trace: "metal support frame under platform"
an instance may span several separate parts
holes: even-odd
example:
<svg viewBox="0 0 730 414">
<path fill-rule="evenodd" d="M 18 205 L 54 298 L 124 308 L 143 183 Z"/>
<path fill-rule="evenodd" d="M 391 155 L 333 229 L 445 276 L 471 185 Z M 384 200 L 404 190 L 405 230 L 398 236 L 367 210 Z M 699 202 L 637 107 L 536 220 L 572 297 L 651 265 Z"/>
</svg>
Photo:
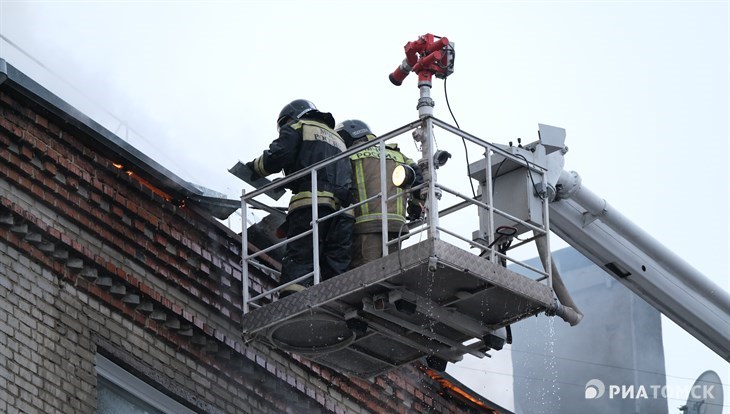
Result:
<svg viewBox="0 0 730 414">
<path fill-rule="evenodd" d="M 317 362 L 362 378 L 372 377 L 431 354 L 449 362 L 459 361 L 466 353 L 482 358 L 493 343 L 488 339 L 495 330 L 527 317 L 551 309 L 554 303 L 552 289 L 545 284 L 519 274 L 439 239 L 429 239 L 320 283 L 301 292 L 249 312 L 243 316 L 242 327 L 245 339 L 263 341 L 285 350 L 304 355 Z"/>
</svg>

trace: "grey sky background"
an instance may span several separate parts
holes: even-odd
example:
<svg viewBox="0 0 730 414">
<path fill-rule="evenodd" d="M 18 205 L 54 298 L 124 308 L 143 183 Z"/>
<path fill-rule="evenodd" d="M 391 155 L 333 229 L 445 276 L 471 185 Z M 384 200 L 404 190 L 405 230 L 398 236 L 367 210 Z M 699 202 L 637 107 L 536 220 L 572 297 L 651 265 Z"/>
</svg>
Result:
<svg viewBox="0 0 730 414">
<path fill-rule="evenodd" d="M 393 87 L 386 77 L 403 59 L 403 44 L 427 33 L 446 36 L 456 44 L 456 72 L 446 81 L 451 107 L 463 130 L 497 143 L 535 141 L 538 122 L 567 128 L 566 169 L 580 172 L 585 185 L 721 286 L 730 291 L 728 230 L 729 192 L 730 5 L 729 1 L 635 2 L 340 1 L 236 1 L 0 1 L 0 33 L 42 62 L 45 69 L 4 41 L 0 41 L 1 57 L 183 178 L 238 198 L 243 184 L 226 171 L 237 161 L 254 159 L 276 136 L 275 120 L 282 106 L 294 98 L 307 98 L 339 120 L 360 118 L 381 134 L 417 119 L 416 75 L 409 76 L 401 87 Z M 730 396 L 730 365 L 664 317 L 667 384 L 690 386 L 705 369 L 717 370 Z M 451 372 L 487 397 L 509 405 L 509 362 L 484 361 L 455 369 Z M 436 102 L 435 116 L 452 124 L 445 102 L 443 81 L 435 79 L 432 95 Z M 456 159 L 464 159 L 460 141 L 438 140 Z M 443 177 L 464 184 L 462 169 L 444 170 Z M 670 414 L 684 401 L 670 400 Z M 418 152 L 411 146 L 404 148 L 415 158 Z M 564 246 L 555 237 L 553 248 Z"/>
</svg>

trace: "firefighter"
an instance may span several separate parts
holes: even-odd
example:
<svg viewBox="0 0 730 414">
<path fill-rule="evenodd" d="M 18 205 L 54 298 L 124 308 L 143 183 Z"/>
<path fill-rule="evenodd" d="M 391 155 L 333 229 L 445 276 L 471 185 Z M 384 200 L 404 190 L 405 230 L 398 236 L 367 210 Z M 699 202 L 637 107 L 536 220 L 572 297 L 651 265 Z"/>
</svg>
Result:
<svg viewBox="0 0 730 414">
<path fill-rule="evenodd" d="M 335 122 L 331 114 L 319 111 L 312 102 L 298 98 L 281 109 L 277 123 L 279 135 L 261 156 L 245 164 L 254 171 L 254 179 L 282 171 L 286 175 L 290 175 L 346 150 L 346 144 L 334 130 Z M 319 252 L 322 281 L 348 270 L 350 263 L 354 218 L 350 211 L 319 223 Z M 317 170 L 318 217 L 323 217 L 349 205 L 353 195 L 351 187 L 352 179 L 351 165 L 346 157 Z M 286 186 L 293 192 L 285 222 L 281 228 L 289 239 L 311 229 L 312 209 L 311 176 L 308 175 Z M 282 262 L 281 283 L 287 283 L 313 271 L 313 252 L 312 235 L 288 242 Z M 284 288 L 280 293 L 280 298 L 312 285 L 312 277 Z"/>
<path fill-rule="evenodd" d="M 392 173 L 398 165 L 407 165 L 413 169 L 415 178 L 411 186 L 416 186 L 423 182 L 420 166 L 401 152 L 396 144 L 386 144 L 386 181 L 388 197 L 398 194 L 399 196 L 389 201 L 387 205 L 387 223 L 388 239 L 391 240 L 408 233 L 407 221 L 419 218 L 422 210 L 421 199 L 409 197 L 404 189 L 397 187 L 391 180 Z M 382 245 L 382 211 L 380 197 L 355 208 L 355 225 L 351 269 L 383 256 Z M 353 203 L 358 203 L 381 192 L 380 159 L 379 143 L 350 156 L 355 192 Z M 339 124 L 335 129 L 349 147 L 358 145 L 376 138 L 366 123 L 359 120 L 348 120 Z M 395 252 L 400 243 L 395 243 L 389 247 L 389 253 Z"/>
</svg>

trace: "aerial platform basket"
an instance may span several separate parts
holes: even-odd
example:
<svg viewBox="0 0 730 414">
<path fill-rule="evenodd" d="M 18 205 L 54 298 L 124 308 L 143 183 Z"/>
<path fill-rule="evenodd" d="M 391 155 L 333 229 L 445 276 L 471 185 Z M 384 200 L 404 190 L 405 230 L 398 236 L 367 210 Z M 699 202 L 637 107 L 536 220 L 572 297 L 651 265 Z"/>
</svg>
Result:
<svg viewBox="0 0 730 414">
<path fill-rule="evenodd" d="M 459 362 L 465 354 L 483 358 L 490 349 L 499 350 L 510 340 L 509 325 L 540 312 L 564 316 L 566 310 L 557 302 L 553 286 L 551 257 L 546 256 L 541 270 L 508 256 L 509 250 L 534 240 L 541 242 L 549 253 L 549 227 L 547 187 L 549 180 L 547 162 L 560 157 L 565 130 L 540 125 L 540 140 L 527 146 L 495 145 L 434 118 L 431 94 L 431 75 L 449 76 L 453 65 L 453 47 L 446 38 L 427 35 L 406 46 L 407 56 L 419 62 L 404 63 L 390 78 L 397 85 L 411 69 L 419 75 L 419 119 L 248 193 L 242 192 L 241 209 L 243 217 L 248 217 L 248 206 L 278 214 L 282 212 L 254 199 L 297 180 L 311 182 L 313 224 L 343 213 L 343 209 L 321 218 L 317 208 L 318 172 L 327 165 L 366 150 L 378 155 L 379 167 L 380 192 L 347 208 L 352 209 L 371 201 L 380 201 L 380 211 L 385 211 L 403 195 L 389 190 L 390 173 L 386 173 L 386 141 L 397 144 L 401 136 L 411 132 L 405 143 L 415 143 L 422 153 L 418 163 L 424 184 L 405 185 L 394 178 L 392 183 L 422 202 L 423 214 L 409 225 L 408 235 L 390 239 L 386 214 L 380 220 L 383 257 L 327 280 L 320 281 L 319 246 L 319 226 L 313 225 L 308 231 L 272 245 L 249 244 L 248 228 L 242 229 L 242 336 L 248 341 L 260 341 L 364 379 L 425 357 L 430 367 L 443 370 L 448 362 Z M 276 283 L 278 274 L 257 258 L 304 236 L 313 241 L 313 272 L 276 287 L 250 284 L 249 267 L 261 269 Z M 438 171 L 451 156 L 445 148 L 457 148 L 448 136 L 458 138 L 458 147 L 470 145 L 486 158 L 458 169 L 469 173 L 455 178 L 452 171 L 444 171 L 444 179 L 438 181 Z M 295 283 L 306 284 L 313 285 L 293 295 L 277 299 L 277 293 Z M 529 276 L 506 269 L 507 261 L 521 265 Z M 434 128 L 441 131 L 442 151 L 436 147 Z M 246 182 L 251 174 L 236 174 Z M 525 232 L 533 233 L 529 238 L 517 238 Z M 521 241 L 512 247 L 513 238 Z M 403 248 L 392 249 L 397 242 Z"/>
<path fill-rule="evenodd" d="M 522 233 L 531 230 L 536 235 L 519 243 L 523 244 L 538 238 L 548 239 L 547 201 L 536 193 L 534 182 L 545 182 L 545 167 L 535 156 L 546 153 L 541 148 L 522 157 L 513 155 L 513 148 L 502 149 L 427 115 L 420 119 L 314 166 L 281 179 L 242 196 L 242 211 L 246 217 L 248 205 L 282 214 L 252 199 L 273 188 L 309 175 L 315 195 L 317 170 L 339 158 L 348 157 L 363 148 L 378 147 L 381 159 L 380 180 L 386 180 L 384 157 L 386 141 L 411 131 L 422 140 L 422 157 L 418 164 L 423 167 L 425 183 L 407 191 L 422 191 L 426 196 L 426 215 L 421 221 L 411 223 L 408 235 L 394 240 L 383 239 L 383 251 L 389 251 L 388 245 L 401 242 L 406 247 L 328 280 L 319 281 L 319 266 L 315 259 L 314 272 L 274 288 L 264 287 L 262 291 L 249 290 L 249 267 L 263 269 L 277 281 L 278 272 L 259 261 L 257 257 L 282 247 L 288 240 L 256 246 L 255 251 L 243 250 L 243 297 L 242 334 L 246 341 L 259 341 L 296 354 L 351 375 L 367 379 L 424 357 L 431 367 L 443 370 L 448 362 L 458 362 L 466 354 L 484 358 L 490 349 L 499 351 L 510 338 L 508 325 L 539 313 L 560 314 L 561 308 L 555 299 L 549 262 L 543 269 L 534 268 L 507 255 L 507 248 L 498 247 L 507 238 L 495 221 L 513 223 L 512 228 Z M 436 151 L 431 143 L 433 126 L 483 147 L 487 161 L 469 168 L 480 186 L 479 195 L 472 196 L 439 182 L 436 177 Z M 510 205 L 496 207 L 492 199 L 494 177 L 520 172 L 506 166 L 505 159 L 521 168 L 521 187 L 502 179 L 508 186 L 524 193 L 514 204 L 529 203 L 529 208 L 516 208 Z M 302 283 L 314 279 L 313 286 L 285 298 L 277 299 L 277 293 L 291 283 Z M 507 260 L 526 268 L 528 276 L 507 269 Z M 300 236 L 319 240 L 316 225 Z M 374 197 L 386 204 L 396 201 L 382 191 Z M 249 246 L 249 228 L 242 231 L 242 246 Z M 320 222 L 340 213 L 318 218 L 316 207 L 312 212 L 313 221 Z M 438 202 L 449 199 L 449 206 L 440 210 Z M 314 258 L 318 256 L 318 244 L 313 242 Z M 497 191 L 503 185 L 497 180 Z"/>
<path fill-rule="evenodd" d="M 541 237 L 547 245 L 549 232 L 547 200 L 536 192 L 535 182 L 546 182 L 544 163 L 537 157 L 547 153 L 541 143 L 521 157 L 512 153 L 522 148 L 500 148 L 427 115 L 420 119 L 321 163 L 242 196 L 242 210 L 245 216 L 248 205 L 266 207 L 252 199 L 290 181 L 309 175 L 315 190 L 317 170 L 328 163 L 355 153 L 363 148 L 378 147 L 381 159 L 380 180 L 388 179 L 383 160 L 386 141 L 411 131 L 422 140 L 422 157 L 419 163 L 424 170 L 425 183 L 409 190 L 425 192 L 427 214 L 419 221 L 411 223 L 409 233 L 393 241 L 383 237 L 383 251 L 396 242 L 408 246 L 328 280 L 319 281 L 319 264 L 315 261 L 314 272 L 274 288 L 265 285 L 262 291 L 250 290 L 249 267 L 263 269 L 277 281 L 278 272 L 259 261 L 257 257 L 282 247 L 288 240 L 269 245 L 258 242 L 255 251 L 243 250 L 243 296 L 242 333 L 246 341 L 260 341 L 355 376 L 369 378 L 426 356 L 429 366 L 443 370 L 448 362 L 458 362 L 466 354 L 484 358 L 490 349 L 499 351 L 510 338 L 507 327 L 520 320 L 542 312 L 560 315 L 565 309 L 556 301 L 549 258 L 541 270 L 507 255 L 509 246 L 502 243 L 516 234 L 503 232 L 505 222 L 515 232 L 533 231 L 534 237 L 519 240 L 521 245 Z M 483 148 L 487 161 L 470 165 L 472 176 L 481 186 L 475 197 L 436 180 L 436 152 L 431 143 L 434 125 Z M 314 279 L 313 286 L 285 298 L 277 299 L 277 292 L 294 283 L 301 283 Z M 491 194 L 509 190 L 520 192 L 513 202 L 496 206 Z M 507 260 L 526 268 L 526 275 L 507 269 Z M 300 236 L 319 240 L 316 225 Z M 316 207 L 312 212 L 313 221 L 320 222 L 340 213 L 318 218 Z M 242 245 L 249 246 L 249 228 L 242 231 Z M 374 197 L 390 204 L 395 196 L 381 197 L 382 191 Z M 521 174 L 518 180 L 493 179 Z M 541 136 L 549 136 L 549 127 L 541 126 Z M 448 207 L 439 209 L 439 201 L 449 201 Z M 313 242 L 314 258 L 318 256 L 318 244 Z M 516 165 L 507 169 L 505 159 Z"/>
<path fill-rule="evenodd" d="M 311 360 L 362 378 L 372 377 L 423 357 L 437 357 L 439 361 L 457 362 L 467 353 L 481 358 L 489 348 L 501 349 L 505 339 L 493 333 L 497 330 L 521 319 L 550 309 L 554 302 L 552 289 L 545 284 L 516 273 L 490 261 L 438 239 L 429 239 L 367 264 L 278 301 L 250 311 L 242 319 L 244 337 L 251 340 L 262 340 L 282 349 L 307 356 Z"/>
</svg>

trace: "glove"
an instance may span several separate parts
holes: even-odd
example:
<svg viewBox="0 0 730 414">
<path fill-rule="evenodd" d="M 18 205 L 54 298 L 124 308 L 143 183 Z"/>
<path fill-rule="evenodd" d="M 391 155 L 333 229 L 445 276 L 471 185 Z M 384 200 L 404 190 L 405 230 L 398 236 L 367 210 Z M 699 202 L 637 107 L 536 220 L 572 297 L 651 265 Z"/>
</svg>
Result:
<svg viewBox="0 0 730 414">
<path fill-rule="evenodd" d="M 288 232 L 289 226 L 289 222 L 285 219 L 283 223 L 279 226 L 277 227 L 275 231 L 275 235 L 278 239 L 282 239 L 286 237 Z"/>
<path fill-rule="evenodd" d="M 408 213 L 406 217 L 408 221 L 413 221 L 421 218 L 423 210 L 421 204 L 416 201 L 412 199 L 408 201 L 407 208 L 406 212 Z"/>
<path fill-rule="evenodd" d="M 286 230 L 280 227 L 277 227 L 276 231 L 275 229 L 275 235 L 278 239 L 282 239 L 286 237 Z"/>
<path fill-rule="evenodd" d="M 253 160 L 246 163 L 245 164 L 251 171 L 250 181 L 255 181 L 263 177 L 256 172 L 254 165 L 255 160 Z"/>
</svg>

